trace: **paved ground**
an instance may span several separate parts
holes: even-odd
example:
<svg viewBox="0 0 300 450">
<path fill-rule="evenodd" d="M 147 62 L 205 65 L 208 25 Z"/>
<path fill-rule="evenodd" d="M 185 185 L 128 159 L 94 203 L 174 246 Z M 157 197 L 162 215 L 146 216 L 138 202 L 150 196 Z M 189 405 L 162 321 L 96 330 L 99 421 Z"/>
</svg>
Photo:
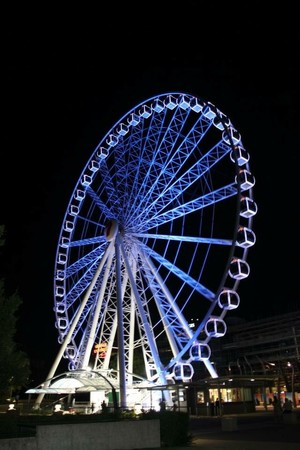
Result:
<svg viewBox="0 0 300 450">
<path fill-rule="evenodd" d="M 216 418 L 214 423 L 212 419 L 198 418 L 191 418 L 191 429 L 192 439 L 191 446 L 194 450 L 198 449 L 205 450 L 275 450 L 300 450 L 300 411 L 298 410 L 293 417 L 286 418 L 276 418 L 272 412 L 258 413 L 236 416 L 227 416 L 222 419 Z"/>
<path fill-rule="evenodd" d="M 166 450 L 300 450 L 300 409 L 298 409 L 293 418 L 276 418 L 272 412 L 266 412 L 241 415 L 237 415 L 227 416 L 222 419 L 218 417 L 213 418 L 209 417 L 191 417 L 190 422 L 191 442 L 190 446 L 169 448 Z"/>
</svg>

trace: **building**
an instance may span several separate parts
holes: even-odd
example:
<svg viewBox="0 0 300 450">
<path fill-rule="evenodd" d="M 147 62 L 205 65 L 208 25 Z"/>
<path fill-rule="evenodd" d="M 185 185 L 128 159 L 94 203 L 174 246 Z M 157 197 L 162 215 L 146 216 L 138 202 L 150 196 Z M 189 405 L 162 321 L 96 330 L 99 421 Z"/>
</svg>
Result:
<svg viewBox="0 0 300 450">
<path fill-rule="evenodd" d="M 267 405 L 272 403 L 275 395 L 283 401 L 285 397 L 290 398 L 295 406 L 300 405 L 300 310 L 286 314 L 249 322 L 234 318 L 228 319 L 226 335 L 210 343 L 218 378 L 213 379 L 205 374 L 204 369 L 199 363 L 195 365 L 195 376 L 189 388 L 189 406 L 191 410 L 207 414 L 209 409 L 216 411 L 216 402 L 222 401 L 224 413 L 237 412 L 249 412 L 255 409 L 255 405 Z"/>
</svg>

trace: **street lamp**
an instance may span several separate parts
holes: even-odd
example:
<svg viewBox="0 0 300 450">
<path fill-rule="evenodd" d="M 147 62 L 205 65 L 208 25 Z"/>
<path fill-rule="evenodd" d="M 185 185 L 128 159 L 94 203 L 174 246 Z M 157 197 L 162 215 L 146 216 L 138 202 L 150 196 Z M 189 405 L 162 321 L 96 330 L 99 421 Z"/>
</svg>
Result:
<svg viewBox="0 0 300 450">
<path fill-rule="evenodd" d="M 287 364 L 288 367 L 292 369 L 291 387 L 292 391 L 292 396 L 293 406 L 296 407 L 295 397 L 294 388 L 294 368 L 293 363 L 292 365 L 289 361 Z"/>
</svg>

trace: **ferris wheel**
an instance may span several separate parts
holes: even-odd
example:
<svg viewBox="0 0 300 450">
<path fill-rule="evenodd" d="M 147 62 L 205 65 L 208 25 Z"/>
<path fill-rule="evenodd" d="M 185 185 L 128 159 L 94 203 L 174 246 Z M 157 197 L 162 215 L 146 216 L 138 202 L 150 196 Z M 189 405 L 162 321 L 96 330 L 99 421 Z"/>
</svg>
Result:
<svg viewBox="0 0 300 450">
<path fill-rule="evenodd" d="M 249 168 L 249 155 L 242 143 L 240 135 L 227 116 L 211 103 L 187 93 L 173 92 L 158 95 L 140 103 L 124 115 L 105 135 L 92 153 L 77 182 L 64 217 L 56 253 L 54 285 L 54 308 L 59 341 L 61 348 L 53 368 L 53 374 L 61 358 L 66 360 L 70 371 L 91 367 L 95 371 L 110 373 L 115 369 L 124 384 L 133 385 L 135 374 L 151 383 L 164 384 L 192 380 L 195 362 L 203 363 L 211 377 L 217 377 L 211 358 L 210 340 L 224 336 L 226 329 L 225 317 L 227 312 L 238 307 L 240 300 L 237 290 L 240 281 L 248 277 L 250 269 L 247 259 L 248 249 L 255 244 L 256 237 L 252 229 L 252 220 L 258 209 L 251 192 L 256 181 Z"/>
</svg>

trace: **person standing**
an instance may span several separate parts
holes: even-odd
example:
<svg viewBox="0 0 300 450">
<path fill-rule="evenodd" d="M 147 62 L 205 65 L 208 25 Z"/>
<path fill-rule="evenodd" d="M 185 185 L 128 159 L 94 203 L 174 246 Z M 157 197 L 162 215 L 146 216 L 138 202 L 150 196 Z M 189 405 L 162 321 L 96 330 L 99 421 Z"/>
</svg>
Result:
<svg viewBox="0 0 300 450">
<path fill-rule="evenodd" d="M 283 414 L 291 414 L 293 409 L 293 404 L 291 400 L 286 397 L 283 405 Z"/>
<path fill-rule="evenodd" d="M 101 404 L 102 413 L 105 414 L 107 413 L 107 405 L 104 399 Z"/>
<path fill-rule="evenodd" d="M 165 399 L 161 399 L 159 404 L 160 408 L 161 413 L 162 412 L 166 410 L 166 404 L 164 400 Z"/>
<path fill-rule="evenodd" d="M 280 401 L 276 395 L 274 395 L 273 402 L 273 406 L 275 422 L 279 422 L 281 421 L 282 411 L 281 405 Z"/>
</svg>

